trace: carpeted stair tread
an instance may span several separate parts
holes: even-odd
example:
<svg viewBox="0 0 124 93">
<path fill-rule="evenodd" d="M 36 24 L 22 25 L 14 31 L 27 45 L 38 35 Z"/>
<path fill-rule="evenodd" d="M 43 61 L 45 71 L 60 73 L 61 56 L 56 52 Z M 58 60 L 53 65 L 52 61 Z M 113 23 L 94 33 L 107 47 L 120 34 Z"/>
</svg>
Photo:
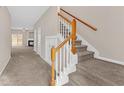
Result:
<svg viewBox="0 0 124 93">
<path fill-rule="evenodd" d="M 85 51 L 81 52 L 78 52 L 78 56 L 82 57 L 83 56 L 89 55 L 90 54 L 94 54 L 94 52 L 90 51 Z"/>
</svg>

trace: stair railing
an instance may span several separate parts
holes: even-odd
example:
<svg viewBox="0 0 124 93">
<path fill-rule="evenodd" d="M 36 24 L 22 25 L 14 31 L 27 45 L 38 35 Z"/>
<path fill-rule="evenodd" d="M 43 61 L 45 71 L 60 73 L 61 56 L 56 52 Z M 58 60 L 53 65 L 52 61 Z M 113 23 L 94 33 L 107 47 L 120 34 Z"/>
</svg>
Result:
<svg viewBox="0 0 124 93">
<path fill-rule="evenodd" d="M 53 46 L 51 49 L 51 80 L 50 84 L 51 86 L 55 86 L 58 80 L 58 77 L 61 77 L 62 73 L 64 73 L 64 71 L 67 67 L 68 69 L 68 65 L 71 64 L 69 60 L 70 56 L 69 58 L 70 54 L 69 55 L 68 50 L 70 53 L 70 51 L 74 54 L 76 54 L 77 50 L 76 49 L 75 43 L 76 39 L 76 20 L 77 20 L 82 23 L 89 27 L 95 31 L 98 29 L 87 22 L 85 21 L 83 21 L 81 20 L 71 14 L 66 11 L 62 9 L 59 9 L 64 12 L 74 18 L 73 19 L 72 21 L 71 21 L 59 13 L 58 12 L 59 22 L 59 26 L 60 32 L 59 32 L 62 36 L 64 39 L 64 41 L 62 42 L 56 47 Z M 70 50 L 66 49 L 69 47 Z"/>
<path fill-rule="evenodd" d="M 92 30 L 97 31 L 97 28 L 95 26 L 84 20 L 82 20 L 78 18 L 70 13 L 61 8 L 60 9 L 61 11 L 67 14 L 75 19 L 80 22 L 92 29 Z"/>
</svg>

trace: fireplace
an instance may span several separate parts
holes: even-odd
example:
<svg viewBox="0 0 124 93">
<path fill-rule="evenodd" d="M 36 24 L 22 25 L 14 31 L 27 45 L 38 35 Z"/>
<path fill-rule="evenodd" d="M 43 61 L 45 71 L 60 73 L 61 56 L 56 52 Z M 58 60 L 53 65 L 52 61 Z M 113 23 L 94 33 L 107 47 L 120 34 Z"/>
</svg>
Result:
<svg viewBox="0 0 124 93">
<path fill-rule="evenodd" d="M 28 45 L 29 47 L 33 47 L 34 45 L 34 40 L 28 40 Z"/>
</svg>

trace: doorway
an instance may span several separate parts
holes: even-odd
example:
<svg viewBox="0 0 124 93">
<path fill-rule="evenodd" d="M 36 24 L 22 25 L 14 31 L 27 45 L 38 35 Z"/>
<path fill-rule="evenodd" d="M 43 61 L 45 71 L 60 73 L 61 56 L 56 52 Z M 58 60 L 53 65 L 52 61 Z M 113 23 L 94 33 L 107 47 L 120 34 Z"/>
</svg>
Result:
<svg viewBox="0 0 124 93">
<path fill-rule="evenodd" d="M 12 36 L 12 46 L 22 46 L 23 44 L 23 34 L 19 33 L 13 33 Z"/>
</svg>

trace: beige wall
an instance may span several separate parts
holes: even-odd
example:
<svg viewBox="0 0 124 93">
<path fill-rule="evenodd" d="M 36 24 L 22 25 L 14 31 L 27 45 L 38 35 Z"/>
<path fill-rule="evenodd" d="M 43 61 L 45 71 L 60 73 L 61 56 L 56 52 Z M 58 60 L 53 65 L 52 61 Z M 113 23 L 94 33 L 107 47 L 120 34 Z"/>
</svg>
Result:
<svg viewBox="0 0 124 93">
<path fill-rule="evenodd" d="M 0 75 L 9 61 L 11 53 L 11 34 L 10 27 L 11 27 L 10 24 L 11 26 L 10 21 L 10 15 L 6 7 L 0 7 Z"/>
<path fill-rule="evenodd" d="M 82 19 L 85 19 L 95 25 L 98 29 L 98 30 L 99 31 L 95 32 L 90 29 L 89 29 L 85 26 L 79 23 L 78 24 L 78 33 L 83 37 L 91 44 L 100 52 L 100 56 L 115 60 L 124 62 L 124 41 L 123 43 L 124 37 L 124 7 L 87 7 L 74 7 L 70 6 L 72 7 L 63 7 L 63 9 L 64 9 L 78 17 Z"/>
<path fill-rule="evenodd" d="M 41 55 L 44 59 L 45 57 L 45 37 L 48 36 L 56 35 L 57 33 L 57 7 L 49 7 L 49 8 L 41 17 L 37 22 L 34 27 L 34 31 L 38 30 L 39 28 L 41 32 Z"/>
</svg>

